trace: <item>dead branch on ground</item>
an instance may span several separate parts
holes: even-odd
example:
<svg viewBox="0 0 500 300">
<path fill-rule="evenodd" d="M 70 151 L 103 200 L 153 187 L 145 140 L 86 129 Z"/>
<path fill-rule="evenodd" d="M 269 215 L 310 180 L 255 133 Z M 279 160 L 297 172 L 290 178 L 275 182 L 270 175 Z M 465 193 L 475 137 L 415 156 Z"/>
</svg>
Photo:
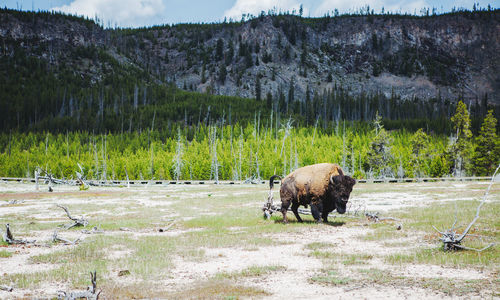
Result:
<svg viewBox="0 0 500 300">
<path fill-rule="evenodd" d="M 14 199 L 9 201 L 8 202 L 1 205 L 0 206 L 4 206 L 11 205 L 21 204 L 25 202 L 24 200 L 18 200 Z"/>
<path fill-rule="evenodd" d="M 13 288 L 9 286 L 4 285 L 0 285 L 0 290 L 3 290 L 8 292 L 12 292 L 13 290 Z"/>
<path fill-rule="evenodd" d="M 172 223 L 168 225 L 164 228 L 159 228 L 158 231 L 160 232 L 164 232 L 168 230 L 175 225 L 176 222 L 174 220 Z"/>
<path fill-rule="evenodd" d="M 62 242 L 66 245 L 75 245 L 80 241 L 81 237 L 79 237 L 73 241 L 71 241 L 67 239 L 63 238 L 58 235 L 58 231 L 56 230 L 55 230 L 52 236 L 52 241 L 53 243 Z"/>
<path fill-rule="evenodd" d="M 351 214 L 354 216 L 358 216 L 358 213 L 362 208 L 363 212 L 366 212 L 366 203 L 367 202 L 363 201 L 359 203 L 356 203 L 352 201 L 350 202 L 349 203 L 346 212 L 347 215 Z"/>
<path fill-rule="evenodd" d="M 399 219 L 392 217 L 379 217 L 379 213 L 377 212 L 374 213 L 366 212 L 365 215 L 368 219 L 368 220 L 372 221 L 376 223 L 380 221 L 390 220 L 395 221 L 400 221 Z"/>
<path fill-rule="evenodd" d="M 495 243 L 492 243 L 481 249 L 477 249 L 468 247 L 461 245 L 462 240 L 467 236 L 469 231 L 473 225 L 479 217 L 480 210 L 486 200 L 492 185 L 495 180 L 495 177 L 500 167 L 500 163 L 492 176 L 491 181 L 481 201 L 476 210 L 476 214 L 473 220 L 469 224 L 462 234 L 458 234 L 455 230 L 455 226 L 457 222 L 457 208 L 455 214 L 455 220 L 451 228 L 443 232 L 439 230 L 434 226 L 432 226 L 436 231 L 442 235 L 440 239 L 443 243 L 443 248 L 445 251 L 452 250 L 473 250 L 479 252 L 483 251 L 495 245 Z"/>
<path fill-rule="evenodd" d="M 58 294 L 58 299 L 60 299 L 71 300 L 84 298 L 90 300 L 95 300 L 99 299 L 99 296 L 102 290 L 97 290 L 96 285 L 96 271 L 92 272 L 90 272 L 91 276 L 91 282 L 92 286 L 88 286 L 86 291 L 76 291 L 72 292 L 58 291 L 59 295 Z"/>
<path fill-rule="evenodd" d="M 37 178 L 35 179 L 40 179 L 45 180 L 46 183 L 53 184 L 66 184 L 70 185 L 73 183 L 67 180 L 55 178 L 53 174 L 48 171 L 48 170 L 37 167 L 37 174 L 46 174 L 43 176 L 37 175 Z"/>
<path fill-rule="evenodd" d="M 94 226 L 90 231 L 85 229 L 84 229 L 80 231 L 84 234 L 94 234 L 103 233 L 105 232 L 101 229 L 100 229 L 96 226 Z"/>
<path fill-rule="evenodd" d="M 8 223 L 4 226 L 6 226 L 6 231 L 3 235 L 3 240 L 9 244 L 31 244 L 35 243 L 35 240 L 17 239 L 14 238 L 10 230 L 10 226 Z"/>
<path fill-rule="evenodd" d="M 69 219 L 75 222 L 72 224 L 70 224 L 62 225 L 66 228 L 64 229 L 69 229 L 73 227 L 82 226 L 84 227 L 88 225 L 88 220 L 84 219 L 83 216 L 80 218 L 76 218 L 71 216 L 67 208 L 64 206 L 57 204 L 57 207 L 64 209 Z"/>
<path fill-rule="evenodd" d="M 262 210 L 264 213 L 264 218 L 268 219 L 269 220 L 274 212 L 279 210 L 278 209 L 277 206 L 276 207 L 273 203 L 273 193 L 271 189 L 268 194 L 268 198 L 267 201 L 262 208 Z"/>
<path fill-rule="evenodd" d="M 263 217 L 269 220 L 274 212 L 279 211 L 281 211 L 281 204 L 274 205 L 273 202 L 273 195 L 271 190 L 268 195 L 268 199 L 267 201 L 262 208 L 262 210 L 264 213 Z M 299 214 L 310 215 L 311 215 L 311 211 L 302 208 L 298 208 L 298 210 Z M 291 211 L 291 208 L 288 208 L 288 211 Z"/>
</svg>

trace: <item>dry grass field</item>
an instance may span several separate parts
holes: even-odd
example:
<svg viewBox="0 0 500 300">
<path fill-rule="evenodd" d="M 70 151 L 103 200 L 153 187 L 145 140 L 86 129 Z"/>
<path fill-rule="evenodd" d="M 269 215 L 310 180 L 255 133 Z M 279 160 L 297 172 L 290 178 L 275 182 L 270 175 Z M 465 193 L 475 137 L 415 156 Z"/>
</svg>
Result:
<svg viewBox="0 0 500 300">
<path fill-rule="evenodd" d="M 457 229 L 460 233 L 474 217 L 477 206 L 488 186 L 488 182 L 432 182 L 424 183 L 356 184 L 351 196 L 349 213 L 345 215 L 331 214 L 329 224 L 316 224 L 310 216 L 304 216 L 305 223 L 298 223 L 290 212 L 290 224 L 282 224 L 280 215 L 273 215 L 271 220 L 263 220 L 261 208 L 267 197 L 268 185 L 180 185 L 125 187 L 92 187 L 86 191 L 79 191 L 78 187 L 56 186 L 51 194 L 44 185 L 37 193 L 33 184 L 0 183 L 0 230 L 5 231 L 5 224 L 9 223 L 14 237 L 36 240 L 34 245 L 9 245 L 0 241 L 0 284 L 14 287 L 12 292 L 0 291 L 0 298 L 54 298 L 61 291 L 85 290 L 90 283 L 90 271 L 97 271 L 97 287 L 102 290 L 101 299 L 150 298 L 183 299 L 348 299 L 352 298 L 391 299 L 500 298 L 500 183 L 495 183 L 464 245 L 478 248 L 494 242 L 495 246 L 480 253 L 472 251 L 444 252 L 432 225 L 441 230 L 452 227 L 457 210 Z M 73 216 L 84 216 L 89 222 L 89 226 L 64 229 L 57 226 L 71 222 L 57 204 L 66 206 Z M 70 240 L 81 239 L 75 246 L 52 242 L 51 238 L 56 228 L 60 237 Z M 378 212 L 381 217 L 392 217 L 398 219 L 374 222 L 364 217 L 364 212 Z M 82 232 L 96 227 L 101 232 L 89 234 Z M 275 188 L 274 199 L 279 199 L 279 188 Z"/>
</svg>

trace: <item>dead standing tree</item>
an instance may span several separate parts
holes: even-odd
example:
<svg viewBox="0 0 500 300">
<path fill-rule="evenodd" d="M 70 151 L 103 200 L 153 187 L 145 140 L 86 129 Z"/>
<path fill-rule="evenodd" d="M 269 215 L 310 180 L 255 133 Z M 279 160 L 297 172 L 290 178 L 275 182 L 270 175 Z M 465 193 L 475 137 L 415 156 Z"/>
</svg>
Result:
<svg viewBox="0 0 500 300">
<path fill-rule="evenodd" d="M 215 184 L 219 184 L 219 164 L 217 152 L 218 139 L 217 138 L 217 127 L 218 126 L 214 125 L 213 126 L 209 126 L 209 140 L 211 159 L 211 173 L 210 178 L 215 180 Z"/>
<path fill-rule="evenodd" d="M 83 167 L 79 164 L 81 163 L 77 163 L 78 166 L 80 170 L 80 172 L 76 172 L 77 182 L 80 186 L 80 190 L 86 190 L 89 188 L 89 184 L 86 181 L 85 171 Z"/>
<path fill-rule="evenodd" d="M 477 208 L 475 217 L 467 227 L 462 234 L 458 234 L 455 230 L 455 226 L 457 222 L 457 212 L 455 212 L 455 220 L 451 228 L 443 232 L 439 231 L 435 226 L 432 226 L 436 231 L 442 235 L 440 239 L 443 243 L 443 248 L 445 251 L 452 250 L 473 250 L 479 252 L 483 251 L 495 245 L 492 243 L 481 249 L 477 249 L 468 247 L 461 245 L 462 240 L 466 237 L 469 231 L 473 225 L 479 217 L 479 213 L 482 206 L 486 200 L 492 185 L 495 180 L 495 177 L 500 167 L 500 164 L 496 169 L 493 175 L 490 183 L 487 190 L 484 195 L 482 200 Z"/>
</svg>

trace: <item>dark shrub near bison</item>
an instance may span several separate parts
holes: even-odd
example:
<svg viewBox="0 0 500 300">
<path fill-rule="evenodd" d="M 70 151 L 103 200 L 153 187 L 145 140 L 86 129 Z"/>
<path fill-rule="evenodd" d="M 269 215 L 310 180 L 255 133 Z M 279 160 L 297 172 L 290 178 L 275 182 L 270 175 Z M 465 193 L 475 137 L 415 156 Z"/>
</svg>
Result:
<svg viewBox="0 0 500 300">
<path fill-rule="evenodd" d="M 302 220 L 298 213 L 298 209 L 300 205 L 306 206 L 310 204 L 312 215 L 317 222 L 321 222 L 321 217 L 325 223 L 328 221 L 328 214 L 334 210 L 341 214 L 345 213 L 348 200 L 353 187 L 356 182 L 352 177 L 345 175 L 339 165 L 327 163 L 321 163 L 300 168 L 289 174 L 281 180 L 280 196 L 281 200 L 281 210 L 284 222 L 288 222 L 287 217 L 287 211 L 290 205 L 292 211 L 300 223 Z M 270 187 L 272 190 L 275 178 L 281 178 L 277 174 L 270 177 Z"/>
</svg>

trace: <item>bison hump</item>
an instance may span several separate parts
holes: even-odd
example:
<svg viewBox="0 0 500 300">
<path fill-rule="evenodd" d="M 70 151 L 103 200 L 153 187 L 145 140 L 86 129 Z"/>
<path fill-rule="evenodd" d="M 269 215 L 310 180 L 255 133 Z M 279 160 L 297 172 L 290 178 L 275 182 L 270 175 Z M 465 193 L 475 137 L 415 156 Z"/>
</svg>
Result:
<svg viewBox="0 0 500 300">
<path fill-rule="evenodd" d="M 323 195 L 326 191 L 328 187 L 330 176 L 335 176 L 343 173 L 341 169 L 337 164 L 324 163 L 319 164 L 311 165 L 297 169 L 286 177 L 285 180 L 288 178 L 293 180 L 297 189 L 298 193 L 305 193 L 312 195 Z"/>
</svg>

